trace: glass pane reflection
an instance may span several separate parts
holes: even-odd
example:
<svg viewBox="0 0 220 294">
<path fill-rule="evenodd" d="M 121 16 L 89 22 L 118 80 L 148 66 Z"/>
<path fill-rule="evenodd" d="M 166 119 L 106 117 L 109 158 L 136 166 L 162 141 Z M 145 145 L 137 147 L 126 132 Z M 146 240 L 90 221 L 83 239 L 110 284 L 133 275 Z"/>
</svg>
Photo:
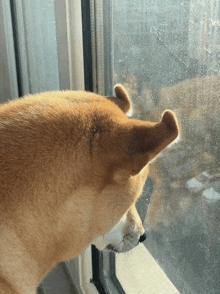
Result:
<svg viewBox="0 0 220 294">
<path fill-rule="evenodd" d="M 164 151 L 151 166 L 150 178 L 151 184 L 147 181 L 142 200 L 148 208 L 146 221 L 149 232 L 145 245 L 180 292 L 189 294 L 220 293 L 220 162 L 220 134 L 220 20 L 220 0 L 141 0 L 137 1 L 129 0 L 115 0 L 113 10 L 114 38 L 114 74 L 115 82 L 123 83 L 129 93 L 134 105 L 133 116 L 143 119 L 154 121 L 158 121 L 165 109 L 172 109 L 177 115 L 181 133 L 179 140 L 169 148 Z M 151 198 L 149 206 L 149 191 L 153 189 Z"/>
</svg>

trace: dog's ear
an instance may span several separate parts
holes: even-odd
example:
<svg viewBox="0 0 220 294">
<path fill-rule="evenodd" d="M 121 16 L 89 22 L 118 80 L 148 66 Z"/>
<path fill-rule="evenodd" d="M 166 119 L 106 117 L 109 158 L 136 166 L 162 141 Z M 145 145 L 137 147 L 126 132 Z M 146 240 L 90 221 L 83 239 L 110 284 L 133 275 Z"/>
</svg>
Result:
<svg viewBox="0 0 220 294">
<path fill-rule="evenodd" d="M 177 138 L 179 132 L 178 127 L 177 121 L 174 113 L 170 111 L 164 111 L 161 122 L 157 123 L 148 123 L 150 122 L 141 123 L 133 128 L 130 138 L 129 152 L 131 156 L 132 160 L 131 170 L 133 175 L 139 173 L 144 166 L 150 161 L 156 157 L 162 150 Z"/>
<path fill-rule="evenodd" d="M 128 94 L 125 89 L 123 85 L 121 84 L 117 84 L 114 89 L 115 91 L 116 97 L 112 96 L 106 98 L 109 100 L 110 100 L 119 106 L 121 110 L 125 113 L 129 113 L 128 112 L 131 108 L 131 103 Z"/>
<path fill-rule="evenodd" d="M 127 153 L 119 166 L 119 172 L 118 176 L 116 170 L 116 177 L 120 178 L 120 173 L 135 175 L 139 173 L 147 164 L 149 162 L 153 159 L 167 146 L 177 138 L 178 134 L 178 126 L 175 114 L 171 111 L 166 110 L 163 114 L 162 119 L 159 123 L 154 123 L 137 120 L 129 120 L 129 126 L 127 130 L 127 143 L 128 147 L 126 153 Z"/>
</svg>

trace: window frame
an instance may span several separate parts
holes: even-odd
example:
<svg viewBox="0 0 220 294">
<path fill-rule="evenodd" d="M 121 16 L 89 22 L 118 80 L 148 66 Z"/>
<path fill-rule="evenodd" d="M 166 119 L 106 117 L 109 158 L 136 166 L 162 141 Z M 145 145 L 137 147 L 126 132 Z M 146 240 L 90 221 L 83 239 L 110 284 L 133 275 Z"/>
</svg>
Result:
<svg viewBox="0 0 220 294">
<path fill-rule="evenodd" d="M 112 0 L 82 0 L 82 23 L 83 33 L 84 55 L 85 88 L 86 89 L 98 93 L 98 94 L 108 96 L 113 95 L 114 80 L 113 75 L 114 54 L 113 35 L 113 4 Z M 92 264 L 92 276 L 90 280 L 95 286 L 98 292 L 104 294 L 126 294 L 116 276 L 115 258 L 115 254 L 111 252 L 100 252 L 93 244 L 89 250 L 91 250 Z M 88 82 L 88 77 L 92 80 L 92 84 Z M 88 259 L 83 261 L 87 262 Z"/>
<path fill-rule="evenodd" d="M 59 85 L 60 90 L 70 89 L 73 90 L 86 89 L 105 96 L 113 95 L 113 89 L 114 83 L 113 74 L 114 62 L 113 29 L 113 0 L 54 0 L 54 7 L 56 26 Z M 31 88 L 29 82 L 28 61 L 25 42 L 24 20 L 22 12 L 22 5 L 24 0 L 8 1 L 0 0 L 0 25 L 5 28 L 3 32 L 0 36 L 3 40 L 1 43 L 3 47 L 0 51 L 0 57 L 4 61 L 5 75 L 5 80 L 0 79 L 0 88 L 3 87 L 4 101 L 8 99 L 14 99 L 29 93 Z M 58 265 L 56 270 L 64 275 L 70 283 L 70 286 L 66 285 L 66 289 L 70 289 L 71 293 L 81 294 L 82 293 L 95 294 L 99 293 L 116 294 L 124 294 L 125 293 L 116 275 L 116 264 L 115 254 L 110 252 L 102 252 L 96 249 L 95 246 L 89 246 L 86 251 L 79 256 L 68 262 L 63 262 Z M 53 272 L 43 280 L 38 289 L 38 293 L 43 294 L 50 294 L 52 289 L 51 284 L 56 278 L 51 279 Z M 2 81 L 6 81 L 6 86 L 1 84 Z M 15 36 L 19 33 L 19 39 Z"/>
<path fill-rule="evenodd" d="M 10 99 L 16 99 L 18 96 L 18 89 L 17 74 L 14 43 L 13 29 L 11 13 L 11 6 L 9 1 L 0 0 L 0 25 L 1 29 L 0 40 L 1 47 L 0 54 L 0 58 L 1 62 L 0 67 L 0 94 L 1 92 L 0 99 L 0 104 Z"/>
</svg>

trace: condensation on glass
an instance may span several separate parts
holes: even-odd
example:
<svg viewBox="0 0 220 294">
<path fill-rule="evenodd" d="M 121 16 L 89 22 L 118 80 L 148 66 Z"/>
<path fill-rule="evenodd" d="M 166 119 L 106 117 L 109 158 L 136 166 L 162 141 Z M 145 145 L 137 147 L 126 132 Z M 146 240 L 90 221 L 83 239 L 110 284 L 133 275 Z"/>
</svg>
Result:
<svg viewBox="0 0 220 294">
<path fill-rule="evenodd" d="M 114 76 L 115 82 L 123 83 L 129 93 L 134 105 L 133 116 L 145 120 L 158 121 L 165 109 L 172 109 L 177 116 L 180 127 L 180 137 L 173 145 L 165 150 L 150 167 L 150 176 L 146 184 L 142 198 L 142 205 L 139 205 L 142 219 L 147 212 L 142 208 L 148 208 L 145 224 L 148 231 L 148 236 L 145 245 L 177 288 L 181 294 L 191 294 L 220 293 L 220 149 L 220 34 L 220 0 L 214 0 L 114 0 L 113 5 L 114 43 Z"/>
</svg>

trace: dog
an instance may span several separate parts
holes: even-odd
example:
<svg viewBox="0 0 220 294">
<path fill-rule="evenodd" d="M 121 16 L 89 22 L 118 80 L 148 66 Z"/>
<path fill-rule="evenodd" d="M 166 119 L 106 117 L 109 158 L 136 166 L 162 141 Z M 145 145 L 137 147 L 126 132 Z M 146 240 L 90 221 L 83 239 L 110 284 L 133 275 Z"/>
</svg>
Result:
<svg viewBox="0 0 220 294">
<path fill-rule="evenodd" d="M 178 125 L 175 115 L 170 111 L 165 111 L 159 124 L 128 118 L 127 114 L 132 106 L 125 88 L 119 84 L 114 87 L 116 96 L 104 97 L 94 93 L 82 91 L 67 91 L 47 92 L 28 96 L 0 105 L 0 294 L 26 294 L 35 293 L 36 288 L 43 278 L 58 262 L 70 259 L 80 254 L 88 245 L 93 244 L 99 249 L 120 252 L 128 251 L 136 246 L 146 238 L 145 232 L 135 207 L 135 203 L 142 191 L 143 186 L 148 174 L 148 163 L 178 136 Z"/>
</svg>

